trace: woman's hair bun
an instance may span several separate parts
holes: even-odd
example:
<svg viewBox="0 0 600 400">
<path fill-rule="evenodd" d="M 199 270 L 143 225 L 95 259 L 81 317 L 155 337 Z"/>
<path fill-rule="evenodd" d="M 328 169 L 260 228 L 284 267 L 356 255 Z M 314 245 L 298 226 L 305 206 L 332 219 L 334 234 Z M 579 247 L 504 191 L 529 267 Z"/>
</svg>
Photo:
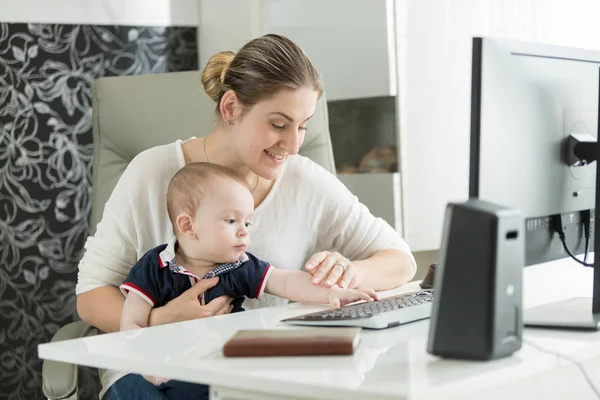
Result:
<svg viewBox="0 0 600 400">
<path fill-rule="evenodd" d="M 231 62 L 235 58 L 235 53 L 228 51 L 222 51 L 210 57 L 201 75 L 201 81 L 206 92 L 213 101 L 218 102 L 222 91 L 224 88 L 223 82 L 224 82 L 227 70 Z"/>
</svg>

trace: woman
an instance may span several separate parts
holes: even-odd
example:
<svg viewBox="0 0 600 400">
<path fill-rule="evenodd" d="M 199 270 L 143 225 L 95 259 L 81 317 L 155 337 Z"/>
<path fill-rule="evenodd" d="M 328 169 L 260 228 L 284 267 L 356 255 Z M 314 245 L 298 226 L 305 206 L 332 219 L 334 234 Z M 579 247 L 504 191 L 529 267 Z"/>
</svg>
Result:
<svg viewBox="0 0 600 400">
<path fill-rule="evenodd" d="M 166 191 L 170 179 L 186 163 L 201 161 L 215 163 L 233 168 L 245 177 L 253 189 L 255 204 L 252 242 L 248 251 L 280 268 L 297 269 L 304 267 L 313 274 L 315 284 L 349 287 L 363 286 L 381 290 L 396 287 L 410 280 L 416 271 L 416 265 L 407 245 L 389 225 L 374 216 L 331 174 L 310 160 L 297 155 L 304 138 L 307 122 L 313 114 L 322 89 L 318 74 L 308 58 L 296 44 L 281 36 L 267 35 L 248 42 L 238 53 L 222 52 L 211 57 L 202 73 L 202 82 L 208 95 L 216 102 L 218 123 L 214 131 L 204 138 L 195 138 L 149 149 L 136 157 L 126 169 L 107 203 L 95 236 L 88 238 L 85 255 L 80 262 L 77 289 L 77 310 L 82 319 L 106 332 L 118 331 L 124 299 L 118 289 L 133 264 L 149 249 L 168 241 L 172 233 L 165 202 Z M 203 280 L 168 305 L 153 310 L 150 316 L 150 326 L 228 313 L 231 299 L 222 297 L 202 307 L 197 300 L 198 295 L 215 284 L 216 280 Z M 281 303 L 281 299 L 266 295 L 262 299 L 244 302 L 248 309 Z M 104 391 L 123 375 L 109 371 L 102 378 Z M 114 392 L 128 389 L 117 384 L 106 397 L 112 400 Z"/>
</svg>

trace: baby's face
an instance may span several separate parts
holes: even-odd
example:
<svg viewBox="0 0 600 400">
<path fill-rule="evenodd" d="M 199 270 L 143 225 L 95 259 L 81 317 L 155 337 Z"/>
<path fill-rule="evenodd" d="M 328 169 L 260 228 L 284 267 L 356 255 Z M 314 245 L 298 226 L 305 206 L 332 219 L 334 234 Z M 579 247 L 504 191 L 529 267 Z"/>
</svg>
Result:
<svg viewBox="0 0 600 400">
<path fill-rule="evenodd" d="M 195 230 L 199 238 L 197 243 L 204 258 L 218 263 L 229 262 L 235 262 L 246 250 L 249 243 L 249 229 L 254 208 L 254 199 L 250 191 L 241 184 L 231 179 L 215 179 L 207 189 L 205 199 L 201 202 L 194 221 Z"/>
</svg>

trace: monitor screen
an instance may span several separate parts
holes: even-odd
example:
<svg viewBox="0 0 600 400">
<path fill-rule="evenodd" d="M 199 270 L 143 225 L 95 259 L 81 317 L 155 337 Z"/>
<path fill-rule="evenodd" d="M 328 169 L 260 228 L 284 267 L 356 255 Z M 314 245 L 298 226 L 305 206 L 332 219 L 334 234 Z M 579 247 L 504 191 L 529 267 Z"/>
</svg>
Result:
<svg viewBox="0 0 600 400">
<path fill-rule="evenodd" d="M 584 264 L 594 267 L 593 298 L 575 298 L 542 305 L 523 310 L 524 325 L 533 327 L 600 330 L 600 267 L 587 259 L 587 250 L 600 247 L 600 241 L 591 246 L 600 233 L 600 224 L 595 224 L 594 209 L 600 208 L 599 162 L 594 162 L 598 157 L 598 109 L 600 70 L 600 52 L 547 45 L 485 38 L 473 38 L 471 118 L 471 144 L 469 195 L 520 210 L 525 220 L 525 265 L 570 257 L 570 265 Z"/>
<path fill-rule="evenodd" d="M 560 240 L 552 231 L 552 216 L 561 215 L 567 246 L 575 254 L 584 254 L 586 245 L 581 210 L 591 210 L 592 219 L 595 205 L 596 164 L 578 165 L 568 157 L 570 135 L 596 141 L 598 129 L 598 108 L 600 65 L 600 52 L 539 44 L 475 37 L 473 45 L 471 124 L 471 153 L 469 191 L 470 197 L 476 197 L 520 210 L 525 219 L 526 239 L 525 265 L 531 265 L 568 256 Z"/>
</svg>

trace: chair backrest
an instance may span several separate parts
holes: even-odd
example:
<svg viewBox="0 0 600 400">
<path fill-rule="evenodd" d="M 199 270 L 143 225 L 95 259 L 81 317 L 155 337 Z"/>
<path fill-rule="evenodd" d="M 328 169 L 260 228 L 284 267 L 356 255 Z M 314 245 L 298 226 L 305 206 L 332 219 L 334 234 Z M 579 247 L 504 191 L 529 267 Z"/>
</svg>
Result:
<svg viewBox="0 0 600 400">
<path fill-rule="evenodd" d="M 92 230 L 94 231 L 102 216 L 104 206 L 119 178 L 131 160 L 139 153 L 149 148 L 194 136 L 199 137 L 205 136 L 213 130 L 216 122 L 215 104 L 206 94 L 201 84 L 199 71 L 191 71 L 150 75 L 102 78 L 95 83 L 93 89 L 93 129 L 94 151 L 93 165 Z M 314 115 L 309 122 L 306 137 L 300 152 L 333 173 L 335 170 L 329 128 L 326 100 L 324 94 L 319 101 Z"/>
</svg>

